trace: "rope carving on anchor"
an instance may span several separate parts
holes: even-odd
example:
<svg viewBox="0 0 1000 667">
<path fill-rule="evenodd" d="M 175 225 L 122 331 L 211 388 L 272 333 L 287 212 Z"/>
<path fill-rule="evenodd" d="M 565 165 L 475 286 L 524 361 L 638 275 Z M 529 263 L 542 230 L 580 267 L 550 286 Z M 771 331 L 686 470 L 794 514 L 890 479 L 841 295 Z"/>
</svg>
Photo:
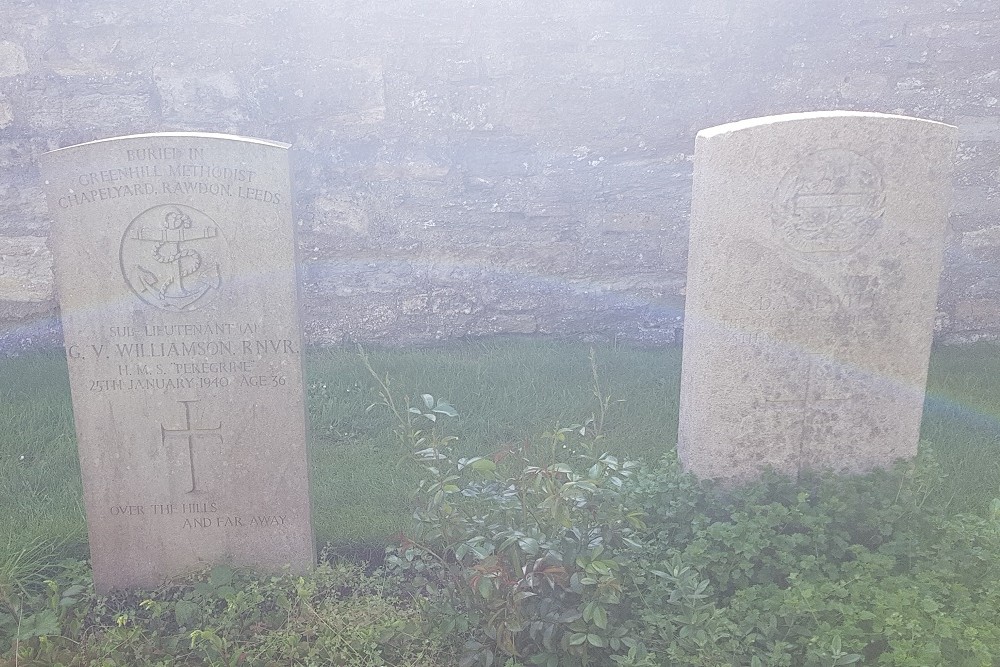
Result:
<svg viewBox="0 0 1000 667">
<path fill-rule="evenodd" d="M 197 272 L 202 263 L 201 255 L 193 249 L 180 247 L 183 237 L 182 233 L 177 241 L 164 241 L 157 244 L 153 251 L 153 259 L 162 264 L 171 264 L 175 262 L 180 262 L 180 280 Z M 183 230 L 192 228 L 193 222 L 188 215 L 179 210 L 175 210 L 167 213 L 161 225 L 164 230 Z M 171 276 L 164 281 L 159 290 L 160 298 L 166 298 L 166 292 L 170 285 L 175 282 L 175 277 Z M 194 265 L 186 269 L 182 261 L 185 256 L 194 258 Z M 170 253 L 163 253 L 164 248 L 173 245 L 175 250 Z"/>
</svg>

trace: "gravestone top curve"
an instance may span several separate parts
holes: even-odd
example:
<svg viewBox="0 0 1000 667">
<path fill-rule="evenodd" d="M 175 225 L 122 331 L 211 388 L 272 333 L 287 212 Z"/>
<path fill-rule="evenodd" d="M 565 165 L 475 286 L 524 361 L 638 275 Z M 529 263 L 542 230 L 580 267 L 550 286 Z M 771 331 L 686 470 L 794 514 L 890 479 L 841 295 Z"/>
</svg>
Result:
<svg viewBox="0 0 1000 667">
<path fill-rule="evenodd" d="M 276 148 L 289 149 L 291 144 L 277 141 L 246 136 L 221 133 L 182 131 L 170 132 L 142 133 L 99 139 L 54 149 L 42 154 L 49 155 L 57 154 L 63 151 L 70 151 L 101 144 L 120 142 L 124 140 L 176 138 L 189 138 L 209 140 L 237 141 L 249 144 L 257 144 L 276 147 Z"/>
<path fill-rule="evenodd" d="M 696 134 L 700 137 L 709 138 L 733 132 L 785 123 L 826 119 L 866 119 L 937 125 L 946 128 L 953 128 L 954 126 L 938 121 L 901 115 L 876 112 L 836 110 L 822 111 L 796 112 L 740 120 L 703 129 Z"/>
</svg>

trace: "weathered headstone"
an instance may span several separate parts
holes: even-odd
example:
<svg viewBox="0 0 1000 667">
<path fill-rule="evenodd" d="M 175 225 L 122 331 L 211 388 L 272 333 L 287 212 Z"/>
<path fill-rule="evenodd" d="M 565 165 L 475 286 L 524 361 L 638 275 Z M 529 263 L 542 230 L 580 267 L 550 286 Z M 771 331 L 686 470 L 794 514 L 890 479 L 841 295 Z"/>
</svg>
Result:
<svg viewBox="0 0 1000 667">
<path fill-rule="evenodd" d="M 957 129 L 944 124 L 907 117 L 855 112 L 815 112 L 752 119 L 703 130 L 697 135 L 687 288 L 678 450 L 684 468 L 700 476 L 732 483 L 754 478 L 767 466 L 794 476 L 806 468 L 860 473 L 916 455 L 950 194 Z"/>
<path fill-rule="evenodd" d="M 306 570 L 315 559 L 308 488 L 300 335 L 287 145 L 254 139 L 198 133 L 164 133 L 108 139 L 57 150 L 42 156 L 42 170 L 54 223 L 50 237 L 68 361 L 95 580 L 98 590 L 156 585 L 166 578 L 219 562 L 273 569 Z"/>
</svg>

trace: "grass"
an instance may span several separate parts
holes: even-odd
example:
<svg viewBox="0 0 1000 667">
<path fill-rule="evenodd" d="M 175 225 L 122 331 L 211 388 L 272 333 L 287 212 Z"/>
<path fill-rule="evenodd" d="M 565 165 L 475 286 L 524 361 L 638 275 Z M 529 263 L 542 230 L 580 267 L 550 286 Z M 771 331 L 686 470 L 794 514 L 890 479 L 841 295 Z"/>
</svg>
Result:
<svg viewBox="0 0 1000 667">
<path fill-rule="evenodd" d="M 532 341 L 499 341 L 430 349 L 370 352 L 371 365 L 389 377 L 398 397 L 428 393 L 451 402 L 462 415 L 452 431 L 467 454 L 484 454 L 502 449 L 506 444 L 537 440 L 539 435 L 557 425 L 580 423 L 598 411 L 586 345 Z M 311 350 L 306 362 L 308 412 L 312 430 L 311 457 L 315 528 L 319 543 L 382 545 L 408 524 L 417 471 L 403 461 L 406 453 L 394 434 L 392 419 L 386 410 L 366 408 L 379 399 L 375 385 L 354 350 Z M 63 543 L 62 552 L 85 550 L 85 524 L 65 360 L 51 354 L 0 361 L 0 505 L 6 512 L 0 527 L 0 548 L 9 563 L 30 560 L 40 544 Z M 940 349 L 933 353 L 923 428 L 923 442 L 933 448 L 947 478 L 940 492 L 953 511 L 983 513 L 1000 486 L 1000 346 L 984 344 Z M 605 346 L 595 349 L 602 385 L 613 401 L 605 429 L 607 448 L 630 457 L 657 458 L 675 443 L 680 360 L 679 349 L 655 350 Z M 0 589 L 5 575 L 0 567 Z"/>
<path fill-rule="evenodd" d="M 0 360 L 0 452 L 0 505 L 4 510 L 4 521 L 0 523 L 0 548 L 21 549 L 51 540 L 84 541 L 86 533 L 82 494 L 65 360 L 50 355 Z"/>
<path fill-rule="evenodd" d="M 458 451 L 469 455 L 491 453 L 535 437 L 557 425 L 580 424 L 600 409 L 593 393 L 588 349 L 585 345 L 508 341 L 437 349 L 370 352 L 371 365 L 381 374 L 388 373 L 396 397 L 428 393 L 451 402 L 462 416 L 451 432 L 459 438 Z M 411 512 L 411 497 L 417 483 L 417 470 L 406 463 L 408 451 L 398 442 L 389 410 L 368 407 L 379 400 L 374 380 L 368 375 L 355 352 L 342 350 L 316 350 L 307 362 L 307 391 L 313 438 L 311 451 L 313 475 L 314 519 L 319 541 L 379 543 L 407 526 Z M 615 400 L 606 428 L 608 447 L 634 457 L 657 458 L 675 442 L 680 358 L 679 350 L 601 349 L 597 352 L 603 390 Z M 351 475 L 336 474 L 336 470 L 351 470 Z"/>
<path fill-rule="evenodd" d="M 948 476 L 942 493 L 946 494 L 952 511 L 982 514 L 992 498 L 1000 496 L 1000 345 L 987 343 L 973 345 L 937 348 L 932 355 L 922 429 L 922 440 L 934 448 L 944 473 Z"/>
</svg>

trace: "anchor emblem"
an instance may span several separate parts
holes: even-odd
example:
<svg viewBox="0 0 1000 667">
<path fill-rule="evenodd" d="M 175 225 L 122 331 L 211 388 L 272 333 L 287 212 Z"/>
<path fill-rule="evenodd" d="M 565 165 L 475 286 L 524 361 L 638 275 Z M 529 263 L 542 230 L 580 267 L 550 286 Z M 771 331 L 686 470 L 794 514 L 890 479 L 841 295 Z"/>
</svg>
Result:
<svg viewBox="0 0 1000 667">
<path fill-rule="evenodd" d="M 154 207 L 137 216 L 126 229 L 122 239 L 120 257 L 122 274 L 132 291 L 144 302 L 162 310 L 180 312 L 195 310 L 209 303 L 219 291 L 223 283 L 223 262 L 226 256 L 226 246 L 217 224 L 204 213 L 188 206 L 174 204 Z"/>
</svg>

